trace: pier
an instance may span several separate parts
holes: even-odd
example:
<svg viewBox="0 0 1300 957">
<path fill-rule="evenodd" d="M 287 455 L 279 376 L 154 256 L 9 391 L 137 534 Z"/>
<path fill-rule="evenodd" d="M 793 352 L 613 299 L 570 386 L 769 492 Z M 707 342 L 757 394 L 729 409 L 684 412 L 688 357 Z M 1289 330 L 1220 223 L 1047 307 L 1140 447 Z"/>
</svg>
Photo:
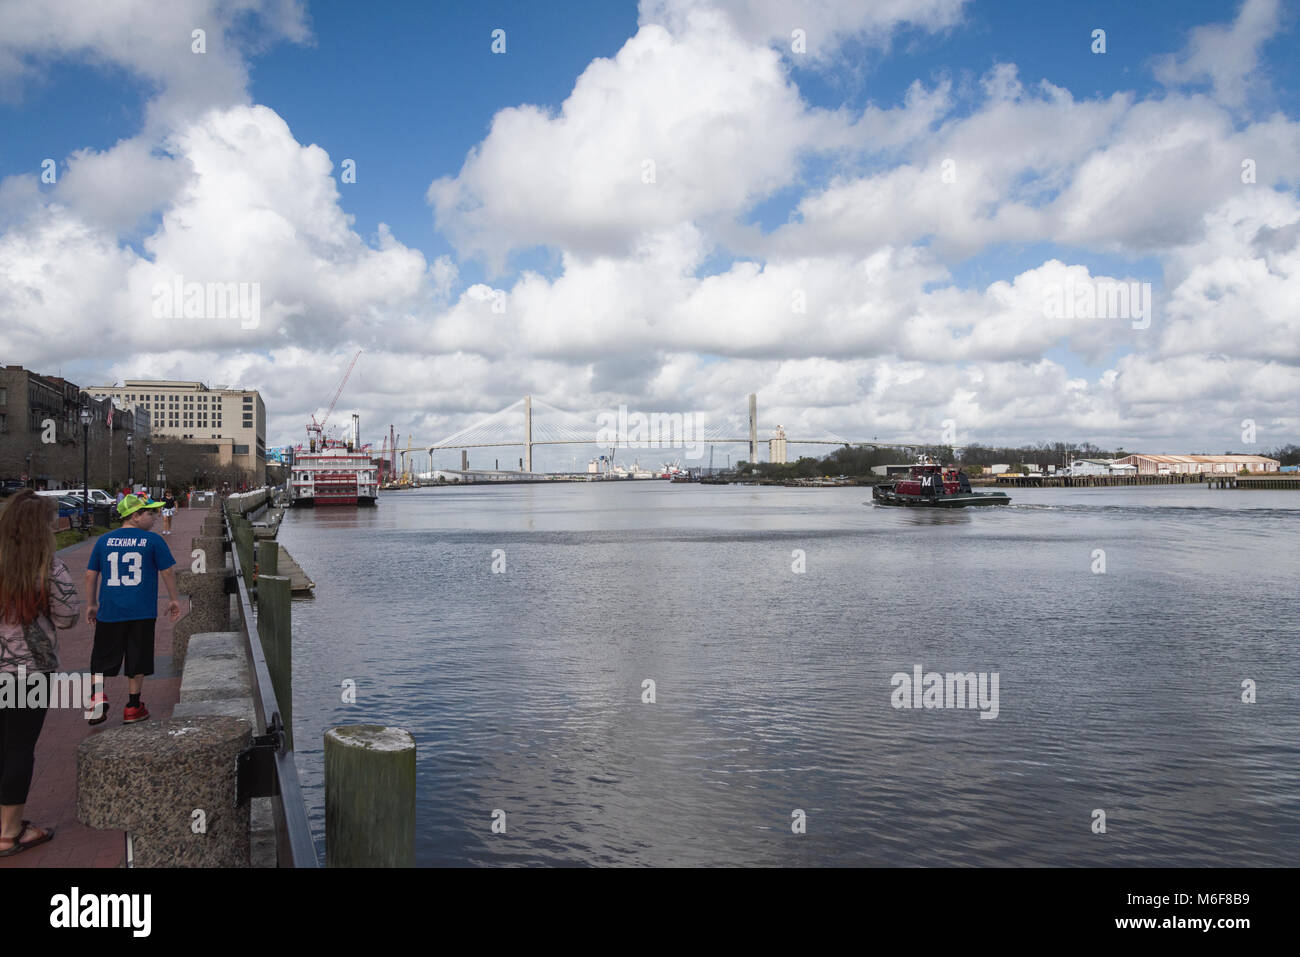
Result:
<svg viewBox="0 0 1300 957">
<path fill-rule="evenodd" d="M 1178 474 L 1121 476 L 1117 475 L 1086 475 L 1076 476 L 1054 475 L 997 475 L 995 481 L 979 478 L 972 478 L 972 485 L 991 485 L 1019 487 L 1101 487 L 1198 484 L 1215 477 L 1207 473 L 1180 473 Z"/>
<path fill-rule="evenodd" d="M 269 547 L 278 545 L 278 567 L 277 574 L 289 578 L 291 595 L 301 597 L 310 597 L 315 587 L 315 583 L 306 574 L 283 545 L 273 542 L 268 542 L 262 547 Z"/>
<path fill-rule="evenodd" d="M 1300 489 L 1300 474 L 1292 474 L 1269 473 L 1262 475 L 1241 476 L 1233 475 L 1211 476 L 1209 482 L 1210 488 L 1228 489 Z"/>
</svg>

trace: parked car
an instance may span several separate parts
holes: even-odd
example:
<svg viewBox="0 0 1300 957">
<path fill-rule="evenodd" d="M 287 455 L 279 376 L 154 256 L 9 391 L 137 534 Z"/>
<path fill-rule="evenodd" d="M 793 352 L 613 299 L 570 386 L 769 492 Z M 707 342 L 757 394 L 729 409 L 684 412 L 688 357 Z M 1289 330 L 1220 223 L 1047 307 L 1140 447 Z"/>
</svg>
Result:
<svg viewBox="0 0 1300 957">
<path fill-rule="evenodd" d="M 16 479 L 5 479 L 0 484 L 0 497 L 6 497 L 15 493 L 21 490 L 25 487 L 24 483 Z"/>
<path fill-rule="evenodd" d="M 82 510 L 82 503 L 80 499 L 63 496 L 58 498 L 58 514 L 59 518 L 79 515 Z"/>
<path fill-rule="evenodd" d="M 97 489 L 93 488 L 89 490 L 89 500 L 91 505 L 107 505 L 112 506 L 116 504 L 115 498 L 102 489 Z M 82 489 L 71 489 L 66 491 L 66 495 L 79 500 L 82 496 Z"/>
</svg>

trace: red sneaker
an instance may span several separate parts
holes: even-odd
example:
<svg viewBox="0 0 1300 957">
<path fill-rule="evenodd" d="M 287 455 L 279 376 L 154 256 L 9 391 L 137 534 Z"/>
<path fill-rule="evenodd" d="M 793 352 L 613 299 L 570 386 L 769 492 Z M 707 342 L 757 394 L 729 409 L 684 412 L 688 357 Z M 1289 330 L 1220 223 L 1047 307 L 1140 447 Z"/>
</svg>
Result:
<svg viewBox="0 0 1300 957">
<path fill-rule="evenodd" d="M 128 704 L 124 709 L 123 718 L 123 723 L 126 724 L 147 720 L 150 715 L 142 699 L 138 707 L 133 707 Z"/>
<path fill-rule="evenodd" d="M 89 706 L 90 710 L 85 712 L 85 716 L 88 724 L 93 726 L 102 723 L 107 720 L 108 699 L 104 693 L 97 693 L 92 696 Z"/>
</svg>

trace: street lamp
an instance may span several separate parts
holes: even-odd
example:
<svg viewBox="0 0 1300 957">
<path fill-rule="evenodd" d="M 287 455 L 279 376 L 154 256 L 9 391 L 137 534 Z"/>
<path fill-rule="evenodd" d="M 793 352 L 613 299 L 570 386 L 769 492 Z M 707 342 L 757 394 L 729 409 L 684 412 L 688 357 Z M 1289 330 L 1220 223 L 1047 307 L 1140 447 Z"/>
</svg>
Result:
<svg viewBox="0 0 1300 957">
<path fill-rule="evenodd" d="M 88 405 L 82 405 L 80 412 L 80 418 L 83 429 L 83 492 L 81 514 L 81 520 L 83 529 L 87 527 L 88 491 L 88 456 L 89 446 L 88 437 L 91 418 L 91 412 Z"/>
<path fill-rule="evenodd" d="M 34 487 L 34 477 L 32 474 L 32 453 L 28 452 L 26 455 L 26 461 L 25 484 L 29 487 Z"/>
<path fill-rule="evenodd" d="M 146 460 L 146 471 L 145 475 L 146 483 L 147 484 L 150 478 L 151 472 L 151 459 L 152 447 L 151 443 L 146 442 L 145 446 Z"/>
<path fill-rule="evenodd" d="M 126 437 L 126 441 L 128 456 L 128 487 L 133 488 L 133 433 L 128 431 Z"/>
<path fill-rule="evenodd" d="M 165 453 L 160 452 L 160 463 L 158 476 L 159 496 L 165 495 Z"/>
</svg>

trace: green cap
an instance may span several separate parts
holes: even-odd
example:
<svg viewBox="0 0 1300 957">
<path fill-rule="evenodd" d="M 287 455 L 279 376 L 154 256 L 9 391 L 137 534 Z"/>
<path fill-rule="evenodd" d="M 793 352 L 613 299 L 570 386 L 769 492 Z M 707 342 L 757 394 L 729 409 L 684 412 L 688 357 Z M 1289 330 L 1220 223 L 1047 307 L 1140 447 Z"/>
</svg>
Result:
<svg viewBox="0 0 1300 957">
<path fill-rule="evenodd" d="M 141 509 L 148 508 L 162 508 L 164 503 L 150 501 L 146 498 L 134 495 L 127 495 L 118 503 L 117 508 L 120 517 L 124 518 Z"/>
</svg>

